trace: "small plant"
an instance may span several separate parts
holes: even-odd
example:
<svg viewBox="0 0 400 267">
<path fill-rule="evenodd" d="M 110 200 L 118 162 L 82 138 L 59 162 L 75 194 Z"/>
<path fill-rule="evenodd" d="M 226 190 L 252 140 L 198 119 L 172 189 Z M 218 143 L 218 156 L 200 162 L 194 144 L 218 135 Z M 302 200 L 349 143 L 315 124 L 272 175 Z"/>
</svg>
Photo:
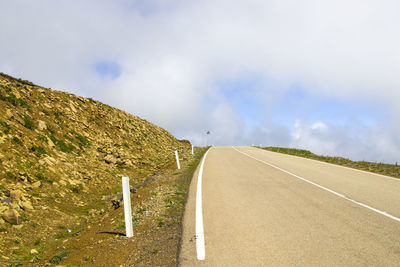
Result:
<svg viewBox="0 0 400 267">
<path fill-rule="evenodd" d="M 50 263 L 54 264 L 58 264 L 59 263 L 69 255 L 69 251 L 67 250 L 62 250 L 50 259 Z"/>
<path fill-rule="evenodd" d="M 90 145 L 90 143 L 86 137 L 79 134 L 75 134 L 75 136 L 78 140 L 80 142 L 80 146 L 83 147 L 89 147 Z"/>
<path fill-rule="evenodd" d="M 24 119 L 24 127 L 26 127 L 28 129 L 33 130 L 35 128 L 35 124 L 33 122 L 29 117 L 25 116 L 24 115 L 23 121 Z"/>
<path fill-rule="evenodd" d="M 43 173 L 39 172 L 35 174 L 35 177 L 40 180 L 46 180 L 46 178 Z"/>
<path fill-rule="evenodd" d="M 162 227 L 165 223 L 165 218 L 163 217 L 157 217 L 156 220 L 158 223 L 158 227 Z"/>
<path fill-rule="evenodd" d="M 7 171 L 6 174 L 7 178 L 14 179 L 16 179 L 17 178 L 15 174 L 9 171 Z"/>
<path fill-rule="evenodd" d="M 46 142 L 48 141 L 47 137 L 39 134 L 37 137 L 38 140 Z"/>
<path fill-rule="evenodd" d="M 30 151 L 36 154 L 36 156 L 40 157 L 41 155 L 46 154 L 46 150 L 42 147 L 41 146 L 37 146 L 33 145 L 30 149 Z"/>
<path fill-rule="evenodd" d="M 125 228 L 125 223 L 119 223 L 121 224 L 117 224 L 114 228 L 116 230 L 120 230 Z"/>
<path fill-rule="evenodd" d="M 12 105 L 17 106 L 18 102 L 17 97 L 12 93 L 10 93 L 7 97 L 7 101 L 12 104 Z"/>
<path fill-rule="evenodd" d="M 71 234 L 69 233 L 61 232 L 63 233 L 58 233 L 53 236 L 57 239 L 61 239 L 66 238 L 71 236 Z"/>
<path fill-rule="evenodd" d="M 15 135 L 12 139 L 12 143 L 17 144 L 21 146 L 23 146 L 23 145 L 22 141 L 17 137 Z"/>
<path fill-rule="evenodd" d="M 55 137 L 52 135 L 51 134 L 50 138 L 53 142 L 56 146 L 57 145 L 62 152 L 66 152 L 68 153 L 73 151 L 75 147 L 74 146 L 70 144 L 66 144 L 63 140 L 60 140 Z"/>
<path fill-rule="evenodd" d="M 56 112 L 52 113 L 54 114 L 56 120 L 60 121 L 61 120 L 61 116 L 64 114 L 61 112 Z"/>
</svg>

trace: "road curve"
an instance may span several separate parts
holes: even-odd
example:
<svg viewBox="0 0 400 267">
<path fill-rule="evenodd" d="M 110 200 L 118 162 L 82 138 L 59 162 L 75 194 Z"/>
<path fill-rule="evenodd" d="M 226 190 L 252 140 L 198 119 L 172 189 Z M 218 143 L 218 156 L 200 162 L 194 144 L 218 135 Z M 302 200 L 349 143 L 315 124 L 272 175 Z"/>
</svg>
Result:
<svg viewBox="0 0 400 267">
<path fill-rule="evenodd" d="M 385 177 L 315 161 L 272 152 L 250 147 L 213 147 L 209 152 L 205 161 L 202 179 L 202 211 L 204 227 L 205 260 L 198 260 L 196 253 L 196 189 L 199 169 L 195 174 L 190 189 L 183 222 L 183 233 L 179 258 L 179 266 L 284 266 L 288 265 L 309 266 L 400 266 L 400 222 L 395 220 L 400 218 L 400 180 Z"/>
</svg>

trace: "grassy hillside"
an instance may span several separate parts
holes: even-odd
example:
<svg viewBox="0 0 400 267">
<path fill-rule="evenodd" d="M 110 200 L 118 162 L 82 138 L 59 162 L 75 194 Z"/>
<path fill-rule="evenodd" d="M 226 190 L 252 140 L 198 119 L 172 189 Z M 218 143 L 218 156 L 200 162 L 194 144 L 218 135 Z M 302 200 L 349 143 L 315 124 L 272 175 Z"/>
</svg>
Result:
<svg viewBox="0 0 400 267">
<path fill-rule="evenodd" d="M 150 177 L 176 168 L 173 150 L 178 150 L 184 167 L 191 157 L 189 141 L 178 141 L 168 132 L 161 128 L 135 116 L 93 100 L 37 86 L 27 81 L 16 79 L 4 74 L 0 74 L 0 214 L 0 266 L 12 262 L 40 262 L 44 251 L 52 244 L 59 247 L 66 238 L 78 235 L 86 224 L 96 217 L 102 216 L 114 208 L 110 200 L 117 200 L 121 191 L 121 176 L 129 176 L 133 187 L 140 185 Z"/>
<path fill-rule="evenodd" d="M 384 175 L 400 178 L 400 166 L 391 164 L 377 163 L 368 162 L 364 161 L 354 161 L 341 157 L 334 157 L 317 155 L 307 150 L 297 149 L 293 148 L 271 147 L 266 147 L 261 149 L 263 149 L 271 151 L 302 157 L 313 159 L 325 162 L 353 168 L 371 172 Z"/>
</svg>

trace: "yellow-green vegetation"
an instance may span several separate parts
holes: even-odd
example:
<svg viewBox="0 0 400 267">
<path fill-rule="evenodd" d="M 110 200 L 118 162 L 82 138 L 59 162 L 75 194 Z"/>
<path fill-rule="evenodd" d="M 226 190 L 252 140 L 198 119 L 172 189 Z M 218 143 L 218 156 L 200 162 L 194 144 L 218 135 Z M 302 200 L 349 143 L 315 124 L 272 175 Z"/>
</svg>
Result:
<svg viewBox="0 0 400 267">
<path fill-rule="evenodd" d="M 55 255 L 53 260 L 44 256 L 49 247 L 61 247 L 64 239 L 78 235 L 82 225 L 88 224 L 92 218 L 101 216 L 113 208 L 110 200 L 120 194 L 121 176 L 131 177 L 131 186 L 135 187 L 154 175 L 176 168 L 174 151 L 178 150 L 183 164 L 192 158 L 190 142 L 178 140 L 165 130 L 147 121 L 97 101 L 70 94 L 41 87 L 29 82 L 0 73 L 0 237 L 0 266 L 11 264 L 30 264 L 39 260 L 46 263 L 60 261 L 67 257 L 67 253 Z M 38 254 L 27 255 L 35 246 L 35 240 L 41 240 L 42 247 Z M 57 226 L 68 225 L 73 232 L 69 233 Z M 22 241 L 16 246 L 11 242 L 18 237 Z"/>
<path fill-rule="evenodd" d="M 393 177 L 400 178 L 400 166 L 396 164 L 391 164 L 377 163 L 362 161 L 353 161 L 349 159 L 341 157 L 337 157 L 325 156 L 317 155 L 307 150 L 291 148 L 275 147 L 265 147 L 264 149 L 270 151 L 282 153 L 301 157 L 313 159 L 325 162 L 339 165 L 357 169 L 362 170 Z"/>
</svg>

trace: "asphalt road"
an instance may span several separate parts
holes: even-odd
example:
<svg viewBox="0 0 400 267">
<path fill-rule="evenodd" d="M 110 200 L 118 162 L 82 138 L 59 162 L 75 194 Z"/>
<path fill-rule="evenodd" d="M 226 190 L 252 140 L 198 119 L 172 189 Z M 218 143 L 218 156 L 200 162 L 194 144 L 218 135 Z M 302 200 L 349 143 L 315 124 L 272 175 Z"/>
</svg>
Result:
<svg viewBox="0 0 400 267">
<path fill-rule="evenodd" d="M 390 178 L 319 162 L 249 147 L 212 147 L 205 160 L 202 178 L 202 212 L 204 227 L 205 260 L 197 260 L 196 242 L 200 240 L 196 235 L 196 196 L 199 168 L 196 172 L 191 185 L 184 217 L 183 235 L 179 260 L 181 266 L 365 266 L 400 266 L 400 180 Z"/>
</svg>

